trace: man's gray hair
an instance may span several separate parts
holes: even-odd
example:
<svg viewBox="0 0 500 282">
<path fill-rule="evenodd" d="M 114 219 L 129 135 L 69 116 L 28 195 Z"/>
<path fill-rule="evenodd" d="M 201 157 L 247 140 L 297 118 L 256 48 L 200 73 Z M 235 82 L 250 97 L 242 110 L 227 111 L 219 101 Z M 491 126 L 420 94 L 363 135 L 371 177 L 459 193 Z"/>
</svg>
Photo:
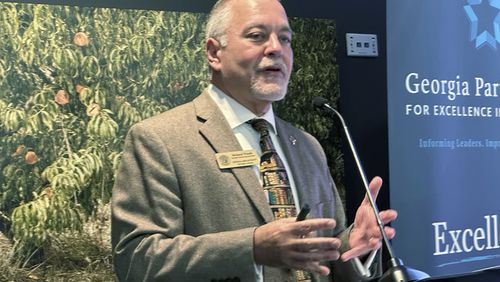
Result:
<svg viewBox="0 0 500 282">
<path fill-rule="evenodd" d="M 216 39 L 222 46 L 226 46 L 227 42 L 227 32 L 231 19 L 231 9 L 229 3 L 234 0 L 219 0 L 213 7 L 209 15 L 206 26 L 205 36 L 205 40 L 212 38 Z"/>
</svg>

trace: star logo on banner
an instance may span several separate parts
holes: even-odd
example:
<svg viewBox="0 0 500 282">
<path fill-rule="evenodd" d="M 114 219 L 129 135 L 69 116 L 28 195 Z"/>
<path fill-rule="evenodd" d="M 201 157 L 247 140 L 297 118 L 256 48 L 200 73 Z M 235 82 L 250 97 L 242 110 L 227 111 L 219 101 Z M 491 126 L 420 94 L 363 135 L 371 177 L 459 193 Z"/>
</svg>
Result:
<svg viewBox="0 0 500 282">
<path fill-rule="evenodd" d="M 500 43 L 500 0 L 467 0 L 468 4 L 463 7 L 470 22 L 470 40 L 475 42 L 476 49 L 480 48 L 486 44 L 496 51 L 497 47 L 497 43 Z"/>
</svg>

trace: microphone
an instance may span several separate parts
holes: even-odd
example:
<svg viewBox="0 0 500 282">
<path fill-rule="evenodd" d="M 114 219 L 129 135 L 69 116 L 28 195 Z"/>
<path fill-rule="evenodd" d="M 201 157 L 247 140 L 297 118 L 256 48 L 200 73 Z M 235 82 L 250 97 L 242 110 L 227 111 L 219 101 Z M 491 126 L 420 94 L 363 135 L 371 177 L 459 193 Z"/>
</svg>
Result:
<svg viewBox="0 0 500 282">
<path fill-rule="evenodd" d="M 314 97 L 311 104 L 316 108 L 333 113 L 337 116 L 341 123 L 348 143 L 364 185 L 366 195 L 374 212 L 375 217 L 383 239 L 383 244 L 385 247 L 389 256 L 389 259 L 387 263 L 388 268 L 379 280 L 379 282 L 405 282 L 416 281 L 430 277 L 427 273 L 404 266 L 401 260 L 397 258 L 391 245 L 384 228 L 385 227 L 379 215 L 379 210 L 370 192 L 369 183 L 356 150 L 347 126 L 341 114 L 335 109 L 328 104 L 328 100 L 322 97 Z"/>
</svg>

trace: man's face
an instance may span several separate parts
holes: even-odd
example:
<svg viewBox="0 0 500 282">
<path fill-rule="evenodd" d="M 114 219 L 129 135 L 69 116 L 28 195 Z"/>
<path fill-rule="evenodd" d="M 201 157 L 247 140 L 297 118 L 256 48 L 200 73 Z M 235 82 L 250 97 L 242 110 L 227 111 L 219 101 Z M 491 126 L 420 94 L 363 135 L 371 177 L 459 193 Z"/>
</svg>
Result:
<svg viewBox="0 0 500 282">
<path fill-rule="evenodd" d="M 218 53 L 219 63 L 214 69 L 220 76 L 219 87 L 228 94 L 244 105 L 265 104 L 282 99 L 286 95 L 287 87 L 293 63 L 293 53 L 291 47 L 291 38 L 292 34 L 285 11 L 279 2 L 274 0 L 258 0 L 254 1 L 232 1 L 232 15 L 226 37 L 227 44 L 219 49 Z"/>
</svg>

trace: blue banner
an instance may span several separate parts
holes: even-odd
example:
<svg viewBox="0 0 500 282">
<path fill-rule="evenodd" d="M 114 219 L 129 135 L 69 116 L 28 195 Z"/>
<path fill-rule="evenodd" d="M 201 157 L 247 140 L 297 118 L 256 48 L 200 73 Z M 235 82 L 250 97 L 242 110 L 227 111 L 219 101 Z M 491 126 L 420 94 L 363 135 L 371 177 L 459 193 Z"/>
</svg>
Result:
<svg viewBox="0 0 500 282">
<path fill-rule="evenodd" d="M 399 218 L 394 225 L 397 230 L 397 236 L 393 243 L 396 253 L 406 264 L 435 276 L 458 274 L 500 265 L 500 229 L 499 225 L 500 205 L 500 0 L 388 0 L 387 5 L 388 109 L 389 124 L 390 198 L 392 207 L 398 210 Z"/>
</svg>

